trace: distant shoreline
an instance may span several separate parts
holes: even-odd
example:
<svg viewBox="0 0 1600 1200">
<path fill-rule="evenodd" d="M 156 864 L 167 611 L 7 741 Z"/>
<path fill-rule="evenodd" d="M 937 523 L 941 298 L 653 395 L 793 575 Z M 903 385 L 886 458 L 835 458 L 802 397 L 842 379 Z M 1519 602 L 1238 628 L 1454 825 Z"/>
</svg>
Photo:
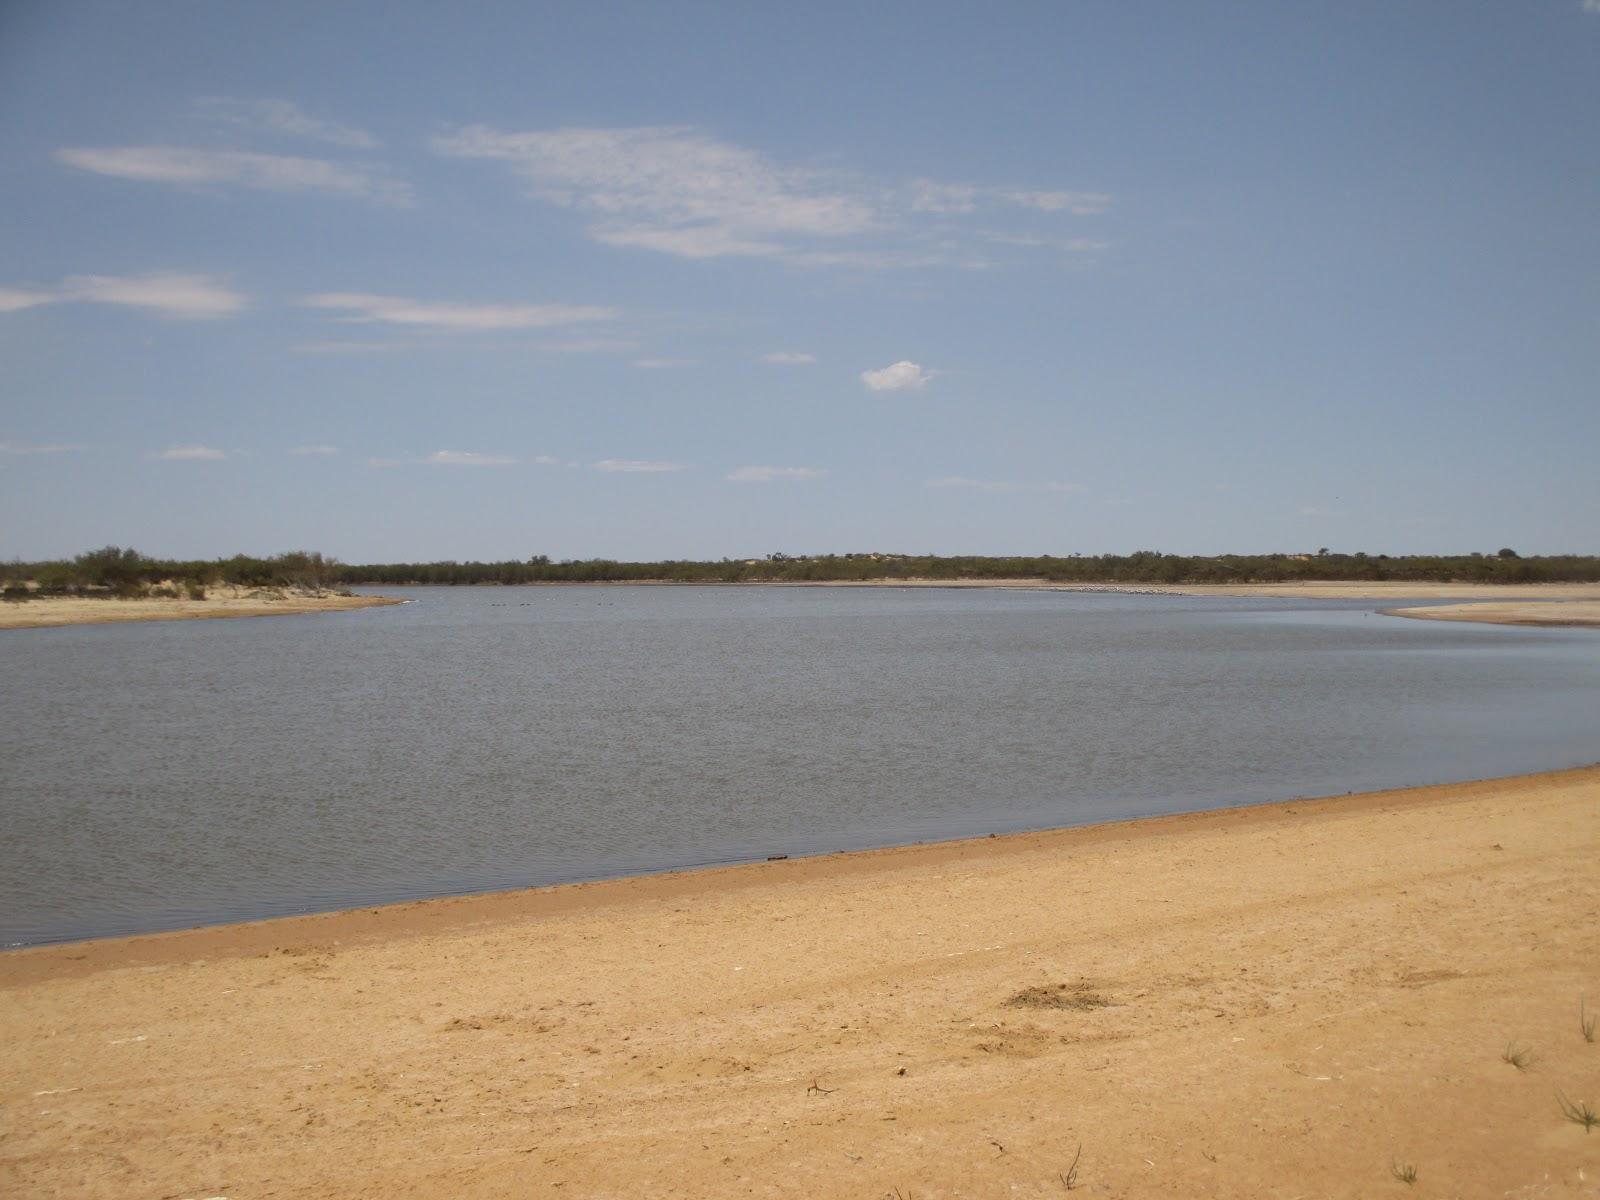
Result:
<svg viewBox="0 0 1600 1200">
<path fill-rule="evenodd" d="M 1600 627 L 1600 583 L 1497 584 L 1384 581 L 1313 581 L 1241 584 L 1062 583 L 1040 578 L 990 579 L 878 579 L 866 580 L 685 581 L 660 579 L 642 580 L 547 581 L 507 584 L 476 583 L 384 585 L 435 588 L 540 588 L 659 587 L 973 590 L 1005 590 L 1141 596 L 1209 596 L 1390 601 L 1407 600 L 1454 600 L 1475 602 L 1419 608 L 1384 608 L 1382 615 L 1484 623 L 1562 627 Z M 205 601 L 173 598 L 48 597 L 0 605 L 0 630 L 139 621 L 190 620 L 299 615 L 403 604 L 400 598 L 372 594 L 332 595 L 215 588 Z"/>
<path fill-rule="evenodd" d="M 361 595 L 320 595 L 288 593 L 280 596 L 256 594 L 226 594 L 195 600 L 173 598 L 49 597 L 0 604 L 0 630 L 42 628 L 135 621 L 201 620 L 294 615 L 344 611 L 399 604 L 404 601 L 390 597 Z"/>
</svg>

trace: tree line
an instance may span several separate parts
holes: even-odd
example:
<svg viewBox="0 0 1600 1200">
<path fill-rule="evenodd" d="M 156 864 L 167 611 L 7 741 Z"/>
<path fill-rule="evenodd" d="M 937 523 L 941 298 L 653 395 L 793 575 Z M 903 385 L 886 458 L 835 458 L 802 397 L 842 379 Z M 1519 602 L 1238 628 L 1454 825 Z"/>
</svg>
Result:
<svg viewBox="0 0 1600 1200">
<path fill-rule="evenodd" d="M 1119 584 L 1248 583 L 1333 580 L 1521 584 L 1547 582 L 1600 582 L 1600 555 L 1521 556 L 1508 547 L 1492 553 L 1393 556 L 1333 552 L 1190 556 L 1144 550 L 1125 555 L 949 556 L 866 553 L 811 555 L 771 554 L 759 559 L 681 560 L 634 562 L 598 559 L 552 561 L 547 555 L 495 562 L 449 560 L 417 563 L 346 564 L 320 553 L 299 550 L 265 558 L 246 556 L 198 561 L 156 559 L 129 548 L 109 546 L 65 560 L 0 565 L 7 594 L 146 594 L 156 588 L 183 588 L 192 596 L 215 584 L 270 588 L 340 589 L 355 585 L 492 585 L 655 581 L 685 583 L 830 582 L 927 579 L 940 580 L 1035 579 L 1056 583 Z"/>
</svg>

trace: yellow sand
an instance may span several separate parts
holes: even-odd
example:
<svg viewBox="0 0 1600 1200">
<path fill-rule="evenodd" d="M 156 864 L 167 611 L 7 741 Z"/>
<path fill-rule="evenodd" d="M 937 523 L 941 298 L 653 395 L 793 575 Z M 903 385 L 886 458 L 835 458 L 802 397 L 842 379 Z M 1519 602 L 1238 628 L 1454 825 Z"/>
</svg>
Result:
<svg viewBox="0 0 1600 1200">
<path fill-rule="evenodd" d="M 1600 600 L 1570 600 L 1572 601 L 1480 603 L 1386 610 L 1390 615 L 1439 620 L 1539 626 L 1600 626 Z"/>
<path fill-rule="evenodd" d="M 1600 1186 L 1600 1135 L 1564 1119 L 1556 1094 L 1600 1106 L 1600 1049 L 1579 1032 L 1580 995 L 1600 1013 L 1600 769 L 455 900 L 0 955 L 0 1194 L 10 1197 L 1060 1196 L 1080 1145 L 1075 1192 L 1098 1197 L 1593 1197 Z M 1418 1175 L 1411 1189 L 1391 1175 L 1410 1164 Z"/>
<path fill-rule="evenodd" d="M 386 597 L 286 592 L 278 594 L 242 589 L 212 589 L 205 600 L 146 598 L 130 599 L 55 597 L 0 603 L 0 629 L 34 628 L 105 622 L 249 617 L 340 611 L 400 603 Z"/>
</svg>

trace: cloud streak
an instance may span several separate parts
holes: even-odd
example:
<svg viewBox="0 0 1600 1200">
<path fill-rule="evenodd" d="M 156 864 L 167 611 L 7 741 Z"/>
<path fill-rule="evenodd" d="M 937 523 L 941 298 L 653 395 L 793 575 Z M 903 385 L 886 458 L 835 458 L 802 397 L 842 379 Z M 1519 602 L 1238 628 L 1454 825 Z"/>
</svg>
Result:
<svg viewBox="0 0 1600 1200">
<path fill-rule="evenodd" d="M 742 466 L 728 473 L 725 477 L 727 481 L 741 483 L 768 483 L 782 481 L 801 481 L 812 480 L 824 477 L 828 473 L 825 469 L 810 467 Z"/>
<path fill-rule="evenodd" d="M 429 301 L 365 293 L 321 293 L 305 297 L 300 303 L 308 307 L 345 313 L 336 319 L 342 322 L 391 324 L 451 332 L 474 331 L 496 331 L 554 327 L 613 319 L 620 315 L 619 309 L 597 306 L 549 304 L 474 304 L 445 301 Z"/>
<path fill-rule="evenodd" d="M 254 130 L 305 138 L 351 149 L 373 149 L 381 144 L 369 133 L 361 129 L 312 117 L 292 101 L 271 98 L 249 99 L 226 97 L 208 97 L 196 101 L 196 107 L 205 115 L 228 124 Z"/>
<path fill-rule="evenodd" d="M 120 179 L 191 187 L 220 186 L 285 193 L 321 193 L 362 199 L 403 207 L 413 204 L 411 186 L 376 165 L 306 157 L 235 151 L 215 151 L 163 145 L 63 148 L 54 153 L 57 161 L 80 170 Z"/>
<path fill-rule="evenodd" d="M 49 455 L 81 451 L 87 448 L 81 444 L 56 443 L 44 444 L 31 444 L 0 441 L 0 454 L 19 455 Z"/>
<path fill-rule="evenodd" d="M 156 272 L 130 276 L 90 275 L 70 276 L 53 289 L 0 288 L 0 313 L 19 311 L 48 304 L 85 303 L 137 308 L 178 319 L 203 320 L 231 315 L 243 309 L 248 302 L 246 297 L 209 276 L 168 272 Z"/>
<path fill-rule="evenodd" d="M 214 461 L 223 460 L 230 457 L 225 451 L 201 444 L 186 444 L 169 447 L 153 456 L 161 461 Z"/>
<path fill-rule="evenodd" d="M 802 266 L 872 269 L 945 265 L 986 265 L 950 248 L 948 230 L 938 234 L 942 244 L 930 248 L 930 221 L 988 210 L 1023 209 L 1045 214 L 1096 215 L 1109 209 L 1113 199 L 1104 193 L 992 187 L 921 180 L 897 185 L 852 172 L 782 164 L 757 151 L 717 139 L 691 127 L 663 126 L 506 131 L 478 124 L 432 139 L 432 149 L 446 157 L 502 163 L 525 183 L 533 197 L 588 216 L 590 237 L 604 245 L 653 251 L 691 259 L 730 257 L 770 258 Z M 872 246 L 838 247 L 844 239 L 873 241 Z"/>
<path fill-rule="evenodd" d="M 648 474 L 681 472 L 687 469 L 684 463 L 673 461 L 629 460 L 613 459 L 606 459 L 593 463 L 594 469 L 610 473 L 644 473 Z"/>
</svg>

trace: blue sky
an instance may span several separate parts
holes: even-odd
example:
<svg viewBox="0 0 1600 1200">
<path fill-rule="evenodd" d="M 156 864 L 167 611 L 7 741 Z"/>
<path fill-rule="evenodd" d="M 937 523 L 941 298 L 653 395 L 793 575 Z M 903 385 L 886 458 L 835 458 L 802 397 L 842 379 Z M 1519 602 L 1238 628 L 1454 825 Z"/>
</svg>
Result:
<svg viewBox="0 0 1600 1200">
<path fill-rule="evenodd" d="M 710 557 L 862 550 L 955 553 L 1287 550 L 1600 552 L 1600 0 L 1314 3 L 806 4 L 66 3 L 12 0 L 0 21 L 0 557 L 56 556 L 111 542 L 180 557 L 316 548 L 352 561 L 449 557 Z"/>
</svg>

